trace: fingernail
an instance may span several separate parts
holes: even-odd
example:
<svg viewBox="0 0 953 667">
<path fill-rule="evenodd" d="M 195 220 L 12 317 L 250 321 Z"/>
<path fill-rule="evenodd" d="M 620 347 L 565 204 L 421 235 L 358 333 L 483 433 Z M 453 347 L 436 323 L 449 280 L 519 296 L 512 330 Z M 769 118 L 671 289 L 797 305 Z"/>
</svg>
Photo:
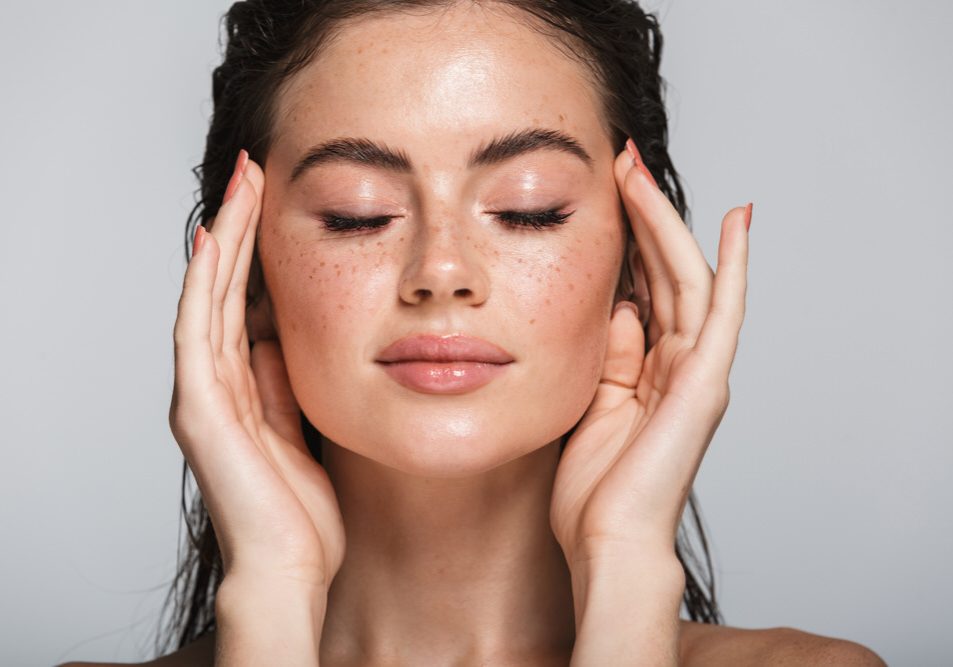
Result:
<svg viewBox="0 0 953 667">
<path fill-rule="evenodd" d="M 745 212 L 745 216 L 744 221 L 745 219 L 746 230 L 750 231 L 750 227 L 753 207 L 753 202 L 749 202 L 746 207 Z"/>
<path fill-rule="evenodd" d="M 227 202 L 233 195 L 243 177 L 248 158 L 248 154 L 245 149 L 241 149 L 235 163 L 232 176 L 228 184 L 223 200 L 223 204 Z"/>
<path fill-rule="evenodd" d="M 631 138 L 627 138 L 626 144 L 626 148 L 631 158 L 633 166 L 637 166 L 640 161 L 640 156 L 636 146 Z"/>
<path fill-rule="evenodd" d="M 627 138 L 626 148 L 630 155 L 631 156 L 633 165 L 637 167 L 657 189 L 658 185 L 653 176 L 646 166 L 634 142 L 631 138 Z"/>
<path fill-rule="evenodd" d="M 206 231 L 203 225 L 197 225 L 193 237 L 193 243 L 192 258 L 200 251 L 205 239 Z"/>
<path fill-rule="evenodd" d="M 241 149 L 237 161 L 237 167 L 242 177 L 244 176 L 249 158 L 249 154 L 245 149 Z"/>
<path fill-rule="evenodd" d="M 638 320 L 639 314 L 638 307 L 633 303 L 629 301 L 622 300 L 622 301 L 617 302 L 613 310 L 613 317 L 620 309 L 625 308 L 632 310 Z"/>
</svg>

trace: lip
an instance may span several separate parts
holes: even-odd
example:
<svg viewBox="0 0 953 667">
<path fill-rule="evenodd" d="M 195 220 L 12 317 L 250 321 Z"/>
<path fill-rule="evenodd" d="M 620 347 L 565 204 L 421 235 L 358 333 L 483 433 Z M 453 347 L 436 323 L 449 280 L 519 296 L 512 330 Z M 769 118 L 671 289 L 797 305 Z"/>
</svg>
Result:
<svg viewBox="0 0 953 667">
<path fill-rule="evenodd" d="M 376 360 L 395 381 L 409 389 L 422 393 L 437 394 L 457 394 L 469 392 L 484 386 L 500 375 L 514 359 L 506 350 L 485 340 L 462 334 L 439 335 L 429 334 L 417 334 L 400 339 L 389 345 L 380 354 Z"/>
</svg>

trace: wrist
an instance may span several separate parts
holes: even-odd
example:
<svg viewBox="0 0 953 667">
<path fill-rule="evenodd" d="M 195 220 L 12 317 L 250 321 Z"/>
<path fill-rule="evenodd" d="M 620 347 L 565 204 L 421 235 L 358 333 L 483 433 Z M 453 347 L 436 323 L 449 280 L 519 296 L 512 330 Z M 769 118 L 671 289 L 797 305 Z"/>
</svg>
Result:
<svg viewBox="0 0 953 667">
<path fill-rule="evenodd" d="M 679 612 L 685 588 L 685 575 L 681 564 L 675 556 L 649 558 L 643 555 L 626 558 L 589 560 L 571 569 L 576 625 L 576 639 L 571 667 L 587 667 L 591 665 L 677 665 L 679 629 Z"/>
<path fill-rule="evenodd" d="M 321 634 L 327 603 L 327 590 L 282 580 L 241 577 L 229 575 L 222 582 L 216 594 L 216 667 L 240 667 L 265 664 L 299 665 L 313 667 L 318 664 Z"/>
</svg>

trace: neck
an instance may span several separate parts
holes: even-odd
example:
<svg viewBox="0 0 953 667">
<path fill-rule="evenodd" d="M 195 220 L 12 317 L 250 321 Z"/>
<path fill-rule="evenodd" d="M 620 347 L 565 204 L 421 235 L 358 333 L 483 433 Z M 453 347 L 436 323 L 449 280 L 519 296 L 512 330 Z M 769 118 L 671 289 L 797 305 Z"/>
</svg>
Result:
<svg viewBox="0 0 953 667">
<path fill-rule="evenodd" d="M 569 570 L 549 525 L 549 506 L 559 453 L 559 440 L 478 476 L 453 479 L 419 477 L 388 468 L 324 439 L 322 458 L 338 497 L 347 535 L 346 559 L 331 585 L 322 637 L 322 653 L 338 663 L 358 659 L 366 664 L 449 664 L 463 660 L 473 664 L 501 662 L 501 658 L 523 664 L 568 661 L 575 629 Z"/>
</svg>

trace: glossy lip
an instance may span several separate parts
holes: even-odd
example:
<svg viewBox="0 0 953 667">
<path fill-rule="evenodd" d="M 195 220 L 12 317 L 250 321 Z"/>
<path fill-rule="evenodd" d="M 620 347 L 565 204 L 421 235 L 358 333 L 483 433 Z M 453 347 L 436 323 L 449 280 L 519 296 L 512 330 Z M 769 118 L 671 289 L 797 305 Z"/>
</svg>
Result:
<svg viewBox="0 0 953 667">
<path fill-rule="evenodd" d="M 502 373 L 514 359 L 507 351 L 485 340 L 461 334 L 453 334 L 444 336 L 431 334 L 417 334 L 400 339 L 385 348 L 376 361 L 381 364 L 385 372 L 401 385 L 416 392 L 428 394 L 460 394 L 473 391 L 487 384 Z"/>
<path fill-rule="evenodd" d="M 399 339 L 382 350 L 376 361 L 383 363 L 418 361 L 447 362 L 479 362 L 495 364 L 505 364 L 514 361 L 513 357 L 502 348 L 482 339 L 462 334 L 437 335 L 433 334 L 416 334 Z"/>
</svg>

